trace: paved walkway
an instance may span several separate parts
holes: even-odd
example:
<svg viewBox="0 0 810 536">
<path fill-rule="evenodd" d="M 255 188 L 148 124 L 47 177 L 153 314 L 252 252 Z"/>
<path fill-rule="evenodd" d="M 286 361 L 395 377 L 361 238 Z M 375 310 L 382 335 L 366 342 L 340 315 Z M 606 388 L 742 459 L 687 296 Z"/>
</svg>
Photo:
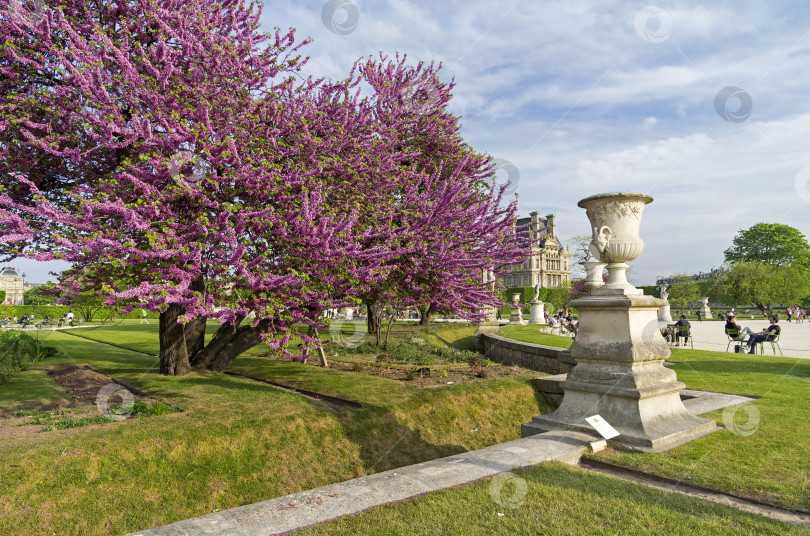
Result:
<svg viewBox="0 0 810 536">
<path fill-rule="evenodd" d="M 574 432 L 547 432 L 474 451 L 371 475 L 286 496 L 182 521 L 169 525 L 135 533 L 128 536 L 193 536 L 204 535 L 237 536 L 265 536 L 283 533 L 359 512 L 376 506 L 412 498 L 419 495 L 456 486 L 552 460 L 575 464 L 588 449 L 599 450 L 606 444 L 595 436 Z M 752 401 L 746 397 L 699 391 L 683 390 L 684 405 L 688 411 L 696 415 Z"/>
<path fill-rule="evenodd" d="M 810 359 L 810 321 L 802 324 L 790 323 L 783 319 L 778 322 L 781 329 L 779 344 L 784 356 L 797 358 Z M 698 350 L 725 351 L 728 343 L 728 339 L 724 332 L 725 323 L 721 321 L 691 321 L 694 348 Z M 763 330 L 770 324 L 767 320 L 747 320 L 741 316 L 736 320 L 741 327 L 749 327 L 756 332 Z M 773 355 L 770 344 L 764 344 L 765 356 Z M 733 343 L 728 351 L 733 352 Z M 780 356 L 777 349 L 775 355 Z M 674 314 L 672 318 L 678 318 Z"/>
</svg>

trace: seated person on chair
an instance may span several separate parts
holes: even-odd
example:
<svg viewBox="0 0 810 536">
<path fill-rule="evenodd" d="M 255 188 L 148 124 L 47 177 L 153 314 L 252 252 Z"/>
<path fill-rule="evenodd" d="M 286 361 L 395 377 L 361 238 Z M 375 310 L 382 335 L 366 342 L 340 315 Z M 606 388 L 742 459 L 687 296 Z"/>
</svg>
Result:
<svg viewBox="0 0 810 536">
<path fill-rule="evenodd" d="M 749 354 L 755 354 L 756 344 L 764 341 L 771 340 L 780 334 L 781 330 L 781 327 L 777 325 L 779 317 L 773 316 L 770 319 L 770 326 L 761 332 L 752 334 L 747 341 L 747 345 L 749 349 Z"/>
<path fill-rule="evenodd" d="M 555 315 L 549 319 L 550 326 L 553 328 L 555 328 L 559 326 L 559 322 L 557 316 Z"/>
<path fill-rule="evenodd" d="M 674 324 L 676 332 L 676 345 L 678 345 L 678 341 L 682 336 L 684 339 L 684 346 L 688 345 L 687 344 L 689 335 L 688 334 L 691 328 L 691 324 L 687 321 L 685 315 L 681 315 L 679 320 Z M 678 326 L 685 326 L 688 328 L 684 334 L 679 330 Z"/>
<path fill-rule="evenodd" d="M 729 313 L 728 318 L 725 325 L 725 331 L 728 335 L 728 329 L 733 329 L 737 330 L 739 334 L 737 338 L 741 341 L 744 340 L 744 335 L 747 334 L 750 336 L 755 333 L 748 327 L 742 328 L 735 320 L 735 316 L 733 313 Z"/>
</svg>

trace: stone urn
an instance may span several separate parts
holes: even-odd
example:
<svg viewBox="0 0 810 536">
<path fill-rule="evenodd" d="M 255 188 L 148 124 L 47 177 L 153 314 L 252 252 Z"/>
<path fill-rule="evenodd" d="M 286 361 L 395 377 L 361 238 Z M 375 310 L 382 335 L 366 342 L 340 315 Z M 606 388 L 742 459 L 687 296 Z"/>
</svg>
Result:
<svg viewBox="0 0 810 536">
<path fill-rule="evenodd" d="M 526 321 L 523 319 L 522 312 L 522 308 L 519 302 L 521 295 L 520 293 L 513 293 L 512 296 L 511 312 L 509 324 L 507 325 L 525 325 Z"/>
<path fill-rule="evenodd" d="M 607 283 L 601 288 L 595 291 L 598 294 L 614 294 L 637 295 L 643 292 L 629 284 L 626 277 L 627 262 L 635 259 L 642 253 L 644 245 L 640 235 L 640 228 L 642 213 L 645 205 L 653 201 L 653 197 L 640 193 L 617 192 L 591 196 L 579 201 L 578 206 L 585 209 L 592 229 L 592 240 L 589 246 L 592 255 L 598 260 L 607 264 L 609 275 Z"/>
<path fill-rule="evenodd" d="M 582 264 L 586 272 L 585 283 L 585 288 L 588 290 L 595 290 L 601 288 L 604 284 L 603 275 L 604 269 L 607 263 L 599 261 L 584 261 Z"/>
</svg>

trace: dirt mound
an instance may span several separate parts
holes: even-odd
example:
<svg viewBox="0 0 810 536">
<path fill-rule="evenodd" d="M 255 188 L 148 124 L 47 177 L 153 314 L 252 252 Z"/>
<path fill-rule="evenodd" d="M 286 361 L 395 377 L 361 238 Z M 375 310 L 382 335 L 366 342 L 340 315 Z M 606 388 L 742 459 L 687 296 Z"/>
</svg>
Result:
<svg viewBox="0 0 810 536">
<path fill-rule="evenodd" d="M 106 386 L 111 384 L 120 385 L 115 382 L 109 377 L 93 370 L 88 365 L 69 365 L 56 367 L 48 371 L 48 374 L 67 392 L 71 394 L 78 405 L 91 405 L 95 403 L 99 391 Z"/>
</svg>

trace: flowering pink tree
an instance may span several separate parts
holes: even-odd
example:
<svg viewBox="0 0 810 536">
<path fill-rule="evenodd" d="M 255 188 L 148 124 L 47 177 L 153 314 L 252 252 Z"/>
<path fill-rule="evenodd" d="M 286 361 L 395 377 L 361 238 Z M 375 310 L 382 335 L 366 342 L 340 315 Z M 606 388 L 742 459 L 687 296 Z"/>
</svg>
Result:
<svg viewBox="0 0 810 536">
<path fill-rule="evenodd" d="M 62 259 L 73 263 L 61 280 L 67 290 L 104 294 L 107 303 L 160 311 L 161 372 L 181 375 L 194 367 L 220 371 L 245 350 L 266 338 L 273 349 L 285 346 L 296 322 L 316 325 L 320 311 L 361 295 L 393 274 L 404 259 L 435 252 L 426 245 L 431 238 L 449 240 L 452 232 L 425 231 L 435 224 L 449 225 L 454 218 L 441 219 L 437 213 L 455 205 L 455 217 L 485 217 L 480 186 L 473 195 L 463 188 L 483 179 L 484 173 L 469 175 L 454 161 L 426 168 L 411 163 L 421 150 L 402 141 L 401 133 L 411 125 L 407 115 L 383 110 L 378 101 L 358 98 L 359 75 L 338 83 L 295 82 L 291 76 L 302 64 L 292 32 L 268 37 L 257 32 L 260 8 L 243 0 L 215 3 L 209 0 L 123 0 L 96 4 L 72 0 L 51 3 L 35 16 L 27 16 L 19 1 L 0 0 L 0 28 L 8 38 L 0 47 L 0 82 L 7 98 L 0 103 L 0 242 L 7 257 L 21 256 L 42 260 Z M 221 326 L 208 344 L 203 343 L 207 319 L 217 319 Z M 463 305 L 475 305 L 486 296 L 480 283 Z M 401 89 L 396 70 L 386 74 Z M 490 215 L 509 215 L 490 207 Z"/>
<path fill-rule="evenodd" d="M 377 333 L 378 343 L 383 308 L 387 305 L 397 308 L 411 307 L 448 312 L 471 319 L 479 319 L 483 307 L 499 305 L 500 299 L 492 284 L 483 282 L 484 273 L 524 258 L 528 249 L 520 245 L 522 238 L 515 232 L 516 200 L 502 207 L 504 188 L 495 188 L 492 159 L 472 150 L 459 134 L 458 119 L 447 110 L 454 85 L 440 82 L 440 66 L 420 64 L 414 67 L 407 64 L 404 57 L 393 61 L 383 58 L 360 64 L 360 74 L 374 92 L 368 102 L 373 108 L 375 117 L 382 123 L 395 125 L 396 129 L 390 132 L 407 156 L 402 163 L 404 176 L 397 189 L 382 193 L 389 199 L 382 201 L 394 209 L 393 223 L 398 232 L 400 251 L 385 264 L 386 277 L 372 282 L 361 296 L 369 312 L 369 331 Z"/>
</svg>

